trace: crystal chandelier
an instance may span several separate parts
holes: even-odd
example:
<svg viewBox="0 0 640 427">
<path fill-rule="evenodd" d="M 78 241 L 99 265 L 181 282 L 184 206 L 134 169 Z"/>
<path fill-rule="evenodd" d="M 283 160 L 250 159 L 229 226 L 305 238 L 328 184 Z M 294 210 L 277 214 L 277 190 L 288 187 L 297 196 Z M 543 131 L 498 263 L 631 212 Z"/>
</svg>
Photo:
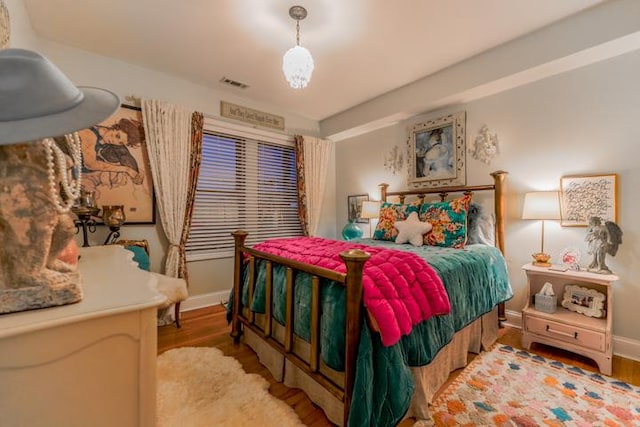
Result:
<svg viewBox="0 0 640 427">
<path fill-rule="evenodd" d="M 309 84 L 314 67 L 314 62 L 311 53 L 305 48 L 300 45 L 300 30 L 299 21 L 306 18 L 307 14 L 307 10 L 301 6 L 292 6 L 289 10 L 290 17 L 296 20 L 296 45 L 290 49 L 284 54 L 282 67 L 285 76 L 291 87 L 295 89 L 305 88 Z"/>
</svg>

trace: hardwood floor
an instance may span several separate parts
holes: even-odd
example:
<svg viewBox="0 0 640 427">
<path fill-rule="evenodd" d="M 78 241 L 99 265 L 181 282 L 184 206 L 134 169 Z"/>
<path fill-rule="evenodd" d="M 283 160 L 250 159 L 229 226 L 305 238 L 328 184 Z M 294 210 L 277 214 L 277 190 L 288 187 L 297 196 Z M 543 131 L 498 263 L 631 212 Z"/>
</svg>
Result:
<svg viewBox="0 0 640 427">
<path fill-rule="evenodd" d="M 158 327 L 158 354 L 173 348 L 186 346 L 209 347 L 216 347 L 226 355 L 236 358 L 242 365 L 246 372 L 259 374 L 269 381 L 271 394 L 284 401 L 294 409 L 302 421 L 309 427 L 334 426 L 326 417 L 323 411 L 318 407 L 299 389 L 292 389 L 276 382 L 267 369 L 260 364 L 256 355 L 249 347 L 243 344 L 235 345 L 229 335 L 230 328 L 227 324 L 225 309 L 220 305 L 191 311 L 183 313 L 181 320 L 182 327 L 178 329 L 173 325 Z M 534 343 L 530 351 L 545 357 L 550 357 L 565 363 L 570 363 L 583 369 L 597 371 L 597 365 L 589 359 L 563 350 Z M 612 376 L 628 383 L 640 386 L 640 362 L 614 356 Z M 521 331 L 516 328 L 505 327 L 500 330 L 499 342 L 518 348 L 522 348 L 520 344 Z M 398 425 L 402 427 L 409 427 L 415 421 L 409 418 Z M 451 374 L 449 381 L 453 380 L 459 371 Z M 470 361 L 475 356 L 470 354 Z"/>
</svg>

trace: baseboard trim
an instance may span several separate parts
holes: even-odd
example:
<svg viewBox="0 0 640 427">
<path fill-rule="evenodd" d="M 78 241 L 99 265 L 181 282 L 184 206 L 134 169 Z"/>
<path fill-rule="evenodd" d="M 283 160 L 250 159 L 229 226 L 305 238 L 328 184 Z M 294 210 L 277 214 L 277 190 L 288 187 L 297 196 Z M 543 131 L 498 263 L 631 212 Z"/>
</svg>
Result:
<svg viewBox="0 0 640 427">
<path fill-rule="evenodd" d="M 614 355 L 629 359 L 636 361 L 640 361 L 640 341 L 613 335 L 613 350 Z M 521 312 L 506 310 L 505 313 L 507 320 L 503 323 L 507 326 L 518 328 L 522 328 L 522 319 Z"/>
<path fill-rule="evenodd" d="M 227 301 L 229 297 L 229 290 L 225 290 L 227 291 L 222 291 L 196 295 L 191 296 L 181 303 L 181 312 L 189 311 L 219 304 Z"/>
</svg>

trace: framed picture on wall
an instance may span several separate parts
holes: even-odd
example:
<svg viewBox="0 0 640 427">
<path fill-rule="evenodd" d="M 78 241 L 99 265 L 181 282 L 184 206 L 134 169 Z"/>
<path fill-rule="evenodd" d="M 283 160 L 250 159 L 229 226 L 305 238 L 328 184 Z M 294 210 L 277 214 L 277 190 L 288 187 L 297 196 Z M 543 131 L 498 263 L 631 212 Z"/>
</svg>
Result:
<svg viewBox="0 0 640 427">
<path fill-rule="evenodd" d="M 366 194 L 362 195 L 349 195 L 347 207 L 348 207 L 348 218 L 350 222 L 354 221 L 357 223 L 369 223 L 369 219 L 361 217 L 362 211 L 362 206 L 363 202 L 369 200 L 369 196 Z"/>
<path fill-rule="evenodd" d="M 409 130 L 407 139 L 408 159 L 408 184 L 410 188 L 428 188 L 461 185 L 466 185 L 466 168 L 465 163 L 466 157 L 465 144 L 466 136 L 466 112 L 460 112 L 413 125 Z"/>
<path fill-rule="evenodd" d="M 588 226 L 590 218 L 594 216 L 599 217 L 605 221 L 617 222 L 617 174 L 604 174 L 602 175 L 574 176 L 566 176 L 561 178 L 560 186 L 561 190 L 561 226 Z"/>
<path fill-rule="evenodd" d="M 98 208 L 107 205 L 123 205 L 127 224 L 155 224 L 155 199 L 153 191 L 153 183 L 147 151 L 141 109 L 123 104 L 110 118 L 96 125 L 78 132 L 82 146 L 82 186 L 85 191 L 92 192 Z"/>
</svg>

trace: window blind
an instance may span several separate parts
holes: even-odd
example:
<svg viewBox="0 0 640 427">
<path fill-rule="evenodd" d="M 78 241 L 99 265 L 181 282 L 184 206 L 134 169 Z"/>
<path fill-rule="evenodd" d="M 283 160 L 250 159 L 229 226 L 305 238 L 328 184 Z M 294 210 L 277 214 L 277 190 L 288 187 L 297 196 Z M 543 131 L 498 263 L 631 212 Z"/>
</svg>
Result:
<svg viewBox="0 0 640 427">
<path fill-rule="evenodd" d="M 298 214 L 295 160 L 295 150 L 291 140 L 278 135 L 267 140 L 254 139 L 255 134 L 244 135 L 236 130 L 232 133 L 204 128 L 202 148 L 203 152 L 190 233 L 186 248 L 188 261 L 233 256 L 234 241 L 230 233 L 241 228 L 249 233 L 246 244 L 252 245 L 270 238 L 297 236 L 302 235 Z"/>
</svg>

